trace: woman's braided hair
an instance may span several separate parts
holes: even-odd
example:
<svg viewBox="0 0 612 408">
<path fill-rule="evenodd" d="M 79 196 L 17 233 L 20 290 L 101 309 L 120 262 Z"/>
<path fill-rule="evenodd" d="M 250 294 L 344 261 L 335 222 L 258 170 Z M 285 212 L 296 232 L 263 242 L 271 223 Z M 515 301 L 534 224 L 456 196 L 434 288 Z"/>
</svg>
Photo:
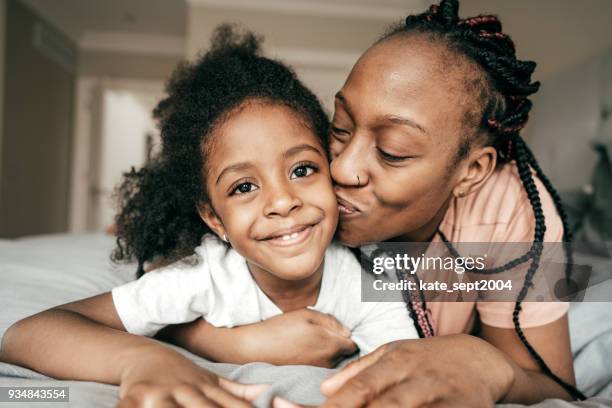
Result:
<svg viewBox="0 0 612 408">
<path fill-rule="evenodd" d="M 534 239 L 530 250 L 523 255 L 499 267 L 474 272 L 489 274 L 502 272 L 530 261 L 523 285 L 518 295 L 513 313 L 515 331 L 524 345 L 543 371 L 574 397 L 580 399 L 586 398 L 581 392 L 555 375 L 529 342 L 525 336 L 519 322 L 522 305 L 540 262 L 546 226 L 539 193 L 533 178 L 532 168 L 552 197 L 563 224 L 563 241 L 567 259 L 566 278 L 571 274 L 572 256 L 570 245 L 571 235 L 565 212 L 558 194 L 538 164 L 535 157 L 519 134 L 527 122 L 532 104 L 528 97 L 539 90 L 539 82 L 532 82 L 531 76 L 536 66 L 536 62 L 517 60 L 514 43 L 508 35 L 502 32 L 501 21 L 494 15 L 483 15 L 462 19 L 458 17 L 459 0 L 442 0 L 439 5 L 433 5 L 424 13 L 408 16 L 402 24 L 393 27 L 378 41 L 384 41 L 389 38 L 404 35 L 422 34 L 439 41 L 458 54 L 466 57 L 480 66 L 486 78 L 484 92 L 480 93 L 481 104 L 478 118 L 473 125 L 476 131 L 487 135 L 487 143 L 495 147 L 501 164 L 514 160 L 521 180 L 533 210 L 535 221 Z M 438 232 L 454 256 L 460 256 L 443 234 Z M 432 332 L 431 322 L 427 321 L 425 327 L 420 327 L 419 334 Z M 411 314 L 416 317 L 414 306 L 420 302 L 408 302 Z M 466 149 L 461 147 L 459 155 L 465 155 L 469 149 L 469 143 Z"/>
</svg>

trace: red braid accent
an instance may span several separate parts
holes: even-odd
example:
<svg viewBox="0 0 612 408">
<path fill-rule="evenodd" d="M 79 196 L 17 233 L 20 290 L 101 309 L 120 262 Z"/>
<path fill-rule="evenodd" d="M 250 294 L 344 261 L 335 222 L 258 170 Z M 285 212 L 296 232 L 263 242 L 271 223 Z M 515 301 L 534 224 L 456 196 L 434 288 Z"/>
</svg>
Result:
<svg viewBox="0 0 612 408">
<path fill-rule="evenodd" d="M 494 32 L 492 33 L 485 30 L 480 30 L 479 35 L 483 37 L 490 38 L 495 38 L 504 40 L 508 40 L 510 38 L 504 33 L 498 32 Z"/>
<path fill-rule="evenodd" d="M 488 125 L 492 128 L 499 131 L 502 127 L 500 123 L 496 120 L 491 118 L 487 120 Z"/>
<path fill-rule="evenodd" d="M 458 23 L 458 25 L 467 25 L 473 27 L 494 23 L 495 24 L 500 24 L 500 22 L 496 16 L 490 15 L 481 15 L 461 20 Z"/>
<path fill-rule="evenodd" d="M 417 321 L 413 322 L 420 327 L 424 337 L 432 337 L 435 335 L 430 326 L 433 327 L 433 324 L 429 310 L 424 310 L 422 302 L 419 299 L 418 293 L 411 291 L 409 296 L 411 297 L 410 304 L 417 317 Z"/>
<path fill-rule="evenodd" d="M 439 6 L 435 4 L 432 4 L 430 7 L 429 12 L 425 17 L 426 20 L 430 22 L 432 21 L 434 15 L 437 15 L 439 10 Z"/>
<path fill-rule="evenodd" d="M 506 127 L 502 126 L 499 122 L 494 119 L 488 119 L 487 122 L 490 127 L 494 129 L 500 133 L 511 133 L 516 132 L 522 129 L 526 123 L 527 119 L 526 119 L 522 122 L 514 126 L 510 127 Z"/>
</svg>

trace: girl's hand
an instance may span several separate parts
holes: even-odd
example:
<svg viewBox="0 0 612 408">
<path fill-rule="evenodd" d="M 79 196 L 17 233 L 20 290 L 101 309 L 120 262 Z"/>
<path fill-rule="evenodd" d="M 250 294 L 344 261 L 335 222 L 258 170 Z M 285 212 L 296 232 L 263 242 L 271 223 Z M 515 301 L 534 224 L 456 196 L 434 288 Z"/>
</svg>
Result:
<svg viewBox="0 0 612 408">
<path fill-rule="evenodd" d="M 216 328 L 201 319 L 186 325 L 174 326 L 164 329 L 163 336 L 176 344 L 204 357 L 219 362 L 242 364 L 257 361 L 278 365 L 297 364 L 314 365 L 324 367 L 333 367 L 342 357 L 354 353 L 357 348 L 350 338 L 350 332 L 335 317 L 308 309 L 302 309 L 280 315 L 259 323 L 232 328 Z"/>
<path fill-rule="evenodd" d="M 263 361 L 278 365 L 296 364 L 311 365 L 330 368 L 335 366 L 341 359 L 356 352 L 358 348 L 350 338 L 351 332 L 340 323 L 334 316 L 309 309 L 301 309 L 279 315 L 256 324 L 241 327 L 236 330 L 244 336 L 245 348 L 256 361 Z"/>
<path fill-rule="evenodd" d="M 514 380 L 514 371 L 508 358 L 501 352 L 485 341 L 469 335 L 453 335 L 414 340 L 405 340 L 387 344 L 361 359 L 350 364 L 341 371 L 325 381 L 321 387 L 322 393 L 329 397 L 322 407 L 341 407 L 346 408 L 367 406 L 438 407 L 493 407 L 509 390 Z M 288 406 L 280 404 L 278 408 Z"/>
<path fill-rule="evenodd" d="M 162 407 L 166 408 L 177 407 L 251 407 L 250 401 L 254 400 L 268 385 L 245 385 L 236 383 L 220 377 L 198 366 L 181 355 L 171 352 L 167 353 L 158 353 L 127 368 L 122 375 L 119 408 L 145 407 L 150 408 Z"/>
</svg>

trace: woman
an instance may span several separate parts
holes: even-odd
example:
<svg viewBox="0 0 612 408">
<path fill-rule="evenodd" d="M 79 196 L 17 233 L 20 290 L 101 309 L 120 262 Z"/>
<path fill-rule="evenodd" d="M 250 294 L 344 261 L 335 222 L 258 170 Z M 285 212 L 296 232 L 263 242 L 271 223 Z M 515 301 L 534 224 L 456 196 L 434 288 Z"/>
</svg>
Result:
<svg viewBox="0 0 612 408">
<path fill-rule="evenodd" d="M 516 60 L 513 42 L 502 32 L 499 21 L 490 15 L 458 20 L 458 1 L 447 0 L 420 15 L 407 17 L 405 24 L 395 28 L 361 57 L 337 97 L 332 133 L 332 175 L 337 185 L 337 196 L 344 205 L 339 236 L 348 245 L 399 238 L 405 241 L 498 242 L 563 240 L 563 214 L 557 215 L 558 197 L 520 137 L 531 106 L 528 96 L 536 92 L 539 84 L 530 81 L 535 63 Z M 402 406 L 445 405 L 488 406 L 497 401 L 532 403 L 551 397 L 568 398 L 580 396 L 575 390 L 565 304 L 521 304 L 519 299 L 515 306 L 504 303 L 430 303 L 435 334 L 452 336 L 397 343 L 349 367 L 325 383 L 323 388 L 330 398 L 327 404 L 348 407 L 374 400 L 382 406 L 398 400 Z M 481 339 L 459 333 L 469 333 L 478 310 Z M 531 261 L 528 278 L 536 271 L 539 253 Z M 539 179 L 532 176 L 530 167 L 538 173 Z"/>
<path fill-rule="evenodd" d="M 527 285 L 537 270 L 542 248 L 536 243 L 569 240 L 559 198 L 518 133 L 527 122 L 531 101 L 527 98 L 538 90 L 539 83 L 530 81 L 536 63 L 516 60 L 514 45 L 493 15 L 459 19 L 457 0 L 443 0 L 440 5 L 406 19 L 365 52 L 353 69 L 337 97 L 331 135 L 332 173 L 341 210 L 338 238 L 351 247 L 368 242 L 392 240 L 415 242 L 536 242 L 529 253 L 511 265 L 527 262 L 526 286 L 515 303 L 429 303 L 425 312 L 418 303 L 410 305 L 425 339 L 396 342 L 347 367 L 322 385 L 322 390 L 329 398 L 325 406 L 357 407 L 369 403 L 378 406 L 490 406 L 499 401 L 529 404 L 548 398 L 576 399 L 582 396 L 575 388 L 567 320 L 567 303 L 522 303 Z M 201 321 L 201 333 L 194 326 L 177 335 L 182 343 L 206 339 Z M 292 315 L 285 315 L 278 327 L 291 327 Z M 325 344 L 331 357 L 336 351 L 331 336 Z M 479 337 L 470 335 L 476 322 L 480 324 Z"/>
</svg>

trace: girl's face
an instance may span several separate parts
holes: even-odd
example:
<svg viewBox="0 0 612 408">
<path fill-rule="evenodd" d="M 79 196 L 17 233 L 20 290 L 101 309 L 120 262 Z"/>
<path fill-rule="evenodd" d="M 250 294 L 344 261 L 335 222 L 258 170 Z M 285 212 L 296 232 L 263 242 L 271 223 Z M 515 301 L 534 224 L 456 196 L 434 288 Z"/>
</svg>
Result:
<svg viewBox="0 0 612 408">
<path fill-rule="evenodd" d="M 200 212 L 209 226 L 221 237 L 226 234 L 232 246 L 249 261 L 250 269 L 260 269 L 284 280 L 297 281 L 311 277 L 322 264 L 325 251 L 333 236 L 338 221 L 338 210 L 329 172 L 327 156 L 318 138 L 292 109 L 282 106 L 255 101 L 240 108 L 214 133 L 205 178 L 212 207 L 203 208 Z"/>
<path fill-rule="evenodd" d="M 373 47 L 364 54 L 353 69 L 343 87 L 336 97 L 331 136 L 331 172 L 340 208 L 339 237 L 345 244 L 353 246 L 396 238 L 408 241 L 421 241 L 429 239 L 445 214 L 452 191 L 457 183 L 456 164 L 457 151 L 464 134 L 463 126 L 465 97 L 461 75 L 465 76 L 455 57 L 433 42 L 416 38 L 391 38 Z"/>
</svg>

